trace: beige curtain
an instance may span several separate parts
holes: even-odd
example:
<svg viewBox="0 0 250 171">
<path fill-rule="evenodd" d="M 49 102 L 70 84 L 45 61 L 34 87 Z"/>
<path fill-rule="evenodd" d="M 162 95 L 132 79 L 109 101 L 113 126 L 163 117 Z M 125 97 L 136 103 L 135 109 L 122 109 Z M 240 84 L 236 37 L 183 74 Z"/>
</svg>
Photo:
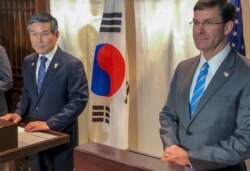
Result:
<svg viewBox="0 0 250 171">
<path fill-rule="evenodd" d="M 178 62 L 182 60 L 193 56 L 198 53 L 194 47 L 192 40 L 192 31 L 187 22 L 192 21 L 193 14 L 192 9 L 196 0 L 127 0 L 127 4 L 131 4 L 126 8 L 127 15 L 134 12 L 133 19 L 128 19 L 128 21 L 134 20 L 134 24 L 130 22 L 126 24 L 129 29 L 136 36 L 127 35 L 127 40 L 131 48 L 129 53 L 130 68 L 130 96 L 130 119 L 130 140 L 132 149 L 158 156 L 162 153 L 162 146 L 159 135 L 159 126 L 158 115 L 166 99 L 169 87 L 171 77 Z M 58 19 L 60 32 L 59 45 L 65 50 L 79 58 L 84 64 L 89 80 L 92 72 L 93 53 L 97 42 L 99 29 L 105 0 L 51 0 L 51 13 Z M 88 140 L 88 129 L 87 118 L 89 109 L 85 109 L 84 113 L 79 117 L 80 141 L 80 145 Z"/>
<path fill-rule="evenodd" d="M 193 6 L 196 0 L 134 0 L 134 5 L 136 36 L 136 67 L 135 71 L 136 77 L 136 103 L 130 105 L 137 105 L 137 112 L 131 115 L 137 114 L 138 120 L 138 132 L 137 147 L 139 151 L 159 156 L 162 151 L 162 146 L 159 135 L 159 113 L 163 106 L 166 100 L 170 82 L 175 68 L 179 61 L 193 56 L 198 53 L 193 45 L 192 36 L 192 30 L 189 25 L 189 23 L 193 17 Z"/>
</svg>

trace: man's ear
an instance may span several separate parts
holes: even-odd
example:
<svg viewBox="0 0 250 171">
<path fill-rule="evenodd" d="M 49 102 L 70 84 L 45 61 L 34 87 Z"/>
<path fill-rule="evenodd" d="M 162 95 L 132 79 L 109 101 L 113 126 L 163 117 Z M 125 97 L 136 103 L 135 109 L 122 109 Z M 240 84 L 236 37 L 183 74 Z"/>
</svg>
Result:
<svg viewBox="0 0 250 171">
<path fill-rule="evenodd" d="M 59 33 L 58 29 L 55 33 L 55 34 L 58 39 L 59 35 Z"/>
<path fill-rule="evenodd" d="M 231 32 L 234 26 L 234 22 L 233 21 L 229 21 L 225 24 L 224 29 L 224 33 L 225 35 L 229 35 Z"/>
</svg>

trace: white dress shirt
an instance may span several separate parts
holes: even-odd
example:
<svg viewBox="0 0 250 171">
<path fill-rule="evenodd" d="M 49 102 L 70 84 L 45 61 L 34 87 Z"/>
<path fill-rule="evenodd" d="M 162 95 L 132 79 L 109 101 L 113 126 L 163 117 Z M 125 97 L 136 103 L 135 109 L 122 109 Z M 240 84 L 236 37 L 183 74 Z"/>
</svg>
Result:
<svg viewBox="0 0 250 171">
<path fill-rule="evenodd" d="M 40 59 L 41 56 L 45 56 L 47 58 L 46 65 L 46 72 L 48 68 L 52 60 L 52 59 L 54 56 L 57 50 L 58 46 L 56 45 L 52 51 L 47 54 L 44 55 L 40 54 L 39 53 L 39 58 L 37 63 L 36 72 L 36 82 L 38 78 L 38 72 L 40 65 L 41 62 Z"/>
<path fill-rule="evenodd" d="M 208 61 L 206 60 L 202 54 L 201 55 L 200 60 L 195 72 L 192 82 L 190 92 L 190 100 L 189 98 L 190 102 L 192 97 L 194 87 L 196 83 L 198 75 L 200 71 L 200 69 L 205 62 L 208 62 L 209 66 L 208 73 L 206 77 L 206 80 L 204 90 L 205 92 L 205 90 L 209 84 L 211 80 L 221 64 L 224 60 L 228 54 L 231 48 L 229 44 L 227 44 L 227 46 L 221 51 L 213 57 Z"/>
</svg>

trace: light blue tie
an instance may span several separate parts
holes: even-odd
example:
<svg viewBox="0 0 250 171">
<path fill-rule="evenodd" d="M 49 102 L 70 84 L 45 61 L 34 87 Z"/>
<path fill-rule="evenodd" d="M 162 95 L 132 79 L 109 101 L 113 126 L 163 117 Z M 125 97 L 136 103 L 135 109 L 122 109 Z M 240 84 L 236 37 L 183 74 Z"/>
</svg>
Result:
<svg viewBox="0 0 250 171">
<path fill-rule="evenodd" d="M 204 91 L 205 87 L 206 77 L 208 73 L 208 70 L 209 66 L 208 62 L 205 62 L 202 66 L 200 70 L 200 72 L 197 79 L 193 92 L 190 104 L 190 119 L 192 118 L 192 114 L 193 114 L 195 110 L 198 105 L 200 99 Z"/>
<path fill-rule="evenodd" d="M 46 71 L 46 64 L 47 58 L 45 56 L 41 56 L 40 59 L 40 66 L 38 72 L 37 87 L 38 94 L 39 94 L 42 84 Z"/>
</svg>

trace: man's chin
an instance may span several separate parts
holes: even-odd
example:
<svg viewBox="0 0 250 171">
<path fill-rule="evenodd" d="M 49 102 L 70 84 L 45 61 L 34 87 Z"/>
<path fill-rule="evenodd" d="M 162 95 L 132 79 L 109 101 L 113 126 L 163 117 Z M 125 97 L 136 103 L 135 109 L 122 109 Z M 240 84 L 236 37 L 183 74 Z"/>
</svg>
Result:
<svg viewBox="0 0 250 171">
<path fill-rule="evenodd" d="M 48 52 L 43 49 L 35 49 L 36 52 L 40 54 L 46 54 Z"/>
<path fill-rule="evenodd" d="M 206 51 L 207 49 L 207 47 L 200 44 L 195 46 L 197 47 L 196 48 L 200 51 Z"/>
</svg>

